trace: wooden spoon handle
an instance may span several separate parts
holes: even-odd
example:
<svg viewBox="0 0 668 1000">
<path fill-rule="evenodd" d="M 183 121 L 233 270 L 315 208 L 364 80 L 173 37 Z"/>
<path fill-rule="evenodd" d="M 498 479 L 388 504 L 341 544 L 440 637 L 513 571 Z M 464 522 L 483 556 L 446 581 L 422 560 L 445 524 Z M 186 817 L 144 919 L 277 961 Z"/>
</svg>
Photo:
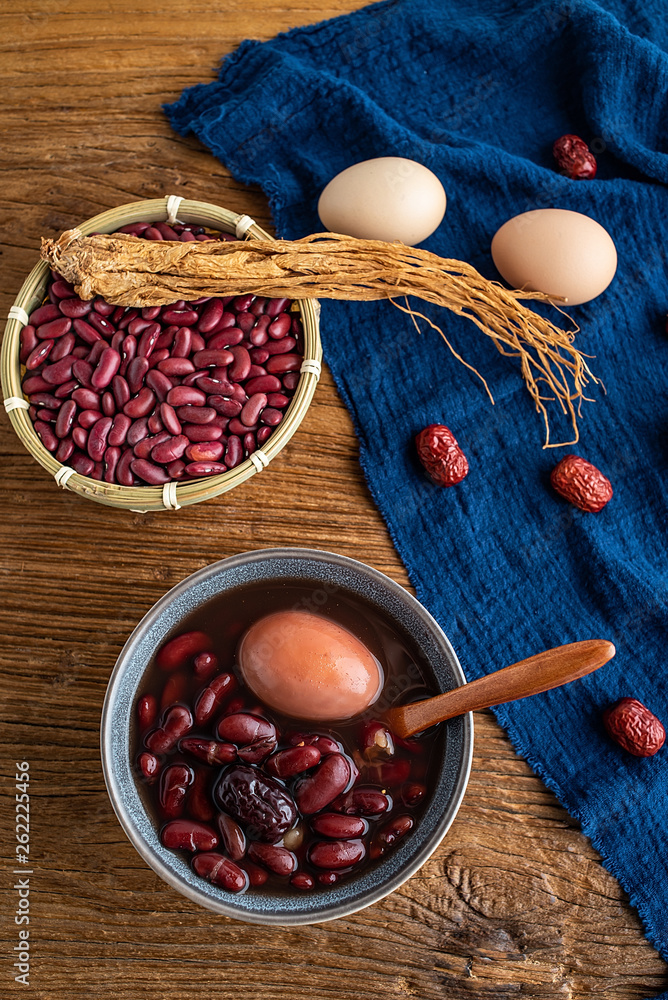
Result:
<svg viewBox="0 0 668 1000">
<path fill-rule="evenodd" d="M 615 655 L 615 646 L 607 640 L 585 640 L 547 650 L 440 695 L 418 702 L 389 710 L 385 717 L 390 729 L 404 739 L 435 724 L 462 714 L 519 699 L 557 687 L 582 677 L 604 665 Z"/>
</svg>

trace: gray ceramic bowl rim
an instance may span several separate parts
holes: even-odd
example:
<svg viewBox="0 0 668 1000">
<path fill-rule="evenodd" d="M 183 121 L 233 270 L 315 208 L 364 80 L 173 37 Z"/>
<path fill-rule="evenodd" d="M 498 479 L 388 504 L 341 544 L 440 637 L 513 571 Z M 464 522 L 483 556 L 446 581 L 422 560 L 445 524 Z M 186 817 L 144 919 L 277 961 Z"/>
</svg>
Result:
<svg viewBox="0 0 668 1000">
<path fill-rule="evenodd" d="M 202 597 L 201 591 L 241 569 L 251 573 L 264 565 L 275 568 L 254 579 L 296 579 L 296 572 L 276 572 L 277 560 L 287 564 L 320 564 L 332 573 L 351 574 L 363 584 L 386 596 L 388 602 L 402 608 L 422 627 L 440 653 L 454 681 L 445 688 L 467 683 L 453 648 L 437 622 L 415 598 L 387 576 L 358 561 L 326 551 L 298 548 L 274 548 L 242 553 L 211 564 L 184 579 L 163 596 L 141 620 L 123 647 L 109 681 L 101 719 L 101 751 L 104 776 L 111 803 L 129 840 L 149 866 L 173 888 L 200 905 L 230 917 L 254 923 L 281 925 L 311 924 L 346 916 L 378 901 L 399 887 L 427 861 L 445 836 L 459 809 L 469 777 L 473 750 L 473 721 L 471 713 L 447 723 L 448 728 L 438 786 L 416 829 L 388 857 L 356 878 L 314 894 L 275 896 L 248 893 L 236 896 L 198 878 L 183 859 L 161 846 L 154 823 L 145 810 L 132 773 L 129 748 L 131 719 L 137 688 L 149 661 L 141 646 L 154 650 L 192 608 L 181 610 L 189 596 L 200 595 L 195 604 L 234 587 L 221 586 Z M 452 772 L 446 808 L 430 816 L 443 784 L 452 726 L 459 754 Z M 120 709 L 125 724 L 119 726 L 117 718 Z M 442 679 L 434 673 L 436 684 L 443 686 Z"/>
</svg>

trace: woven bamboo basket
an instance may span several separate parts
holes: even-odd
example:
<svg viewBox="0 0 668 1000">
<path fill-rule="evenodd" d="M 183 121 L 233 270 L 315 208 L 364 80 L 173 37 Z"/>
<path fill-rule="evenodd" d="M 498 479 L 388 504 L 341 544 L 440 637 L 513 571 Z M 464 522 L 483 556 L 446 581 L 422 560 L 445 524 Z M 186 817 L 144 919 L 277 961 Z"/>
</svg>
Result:
<svg viewBox="0 0 668 1000">
<path fill-rule="evenodd" d="M 299 383 L 282 421 L 268 439 L 264 446 L 235 468 L 222 474 L 185 482 L 171 482 L 164 485 L 128 487 L 101 482 L 81 475 L 57 461 L 41 442 L 30 420 L 21 387 L 24 368 L 19 364 L 20 334 L 29 314 L 44 301 L 50 272 L 46 262 L 39 262 L 27 277 L 10 311 L 5 330 L 0 361 L 4 405 L 18 437 L 29 452 L 55 479 L 59 486 L 102 504 L 140 512 L 172 510 L 212 498 L 237 486 L 264 469 L 288 442 L 301 423 L 311 402 L 320 373 L 322 355 L 319 332 L 319 303 L 315 300 L 299 300 L 294 304 L 300 311 L 304 332 L 304 356 Z M 126 204 L 100 214 L 78 226 L 84 235 L 99 232 L 111 233 L 126 224 L 145 220 L 192 223 L 234 234 L 240 239 L 273 239 L 250 218 L 207 203 L 169 197 Z"/>
</svg>

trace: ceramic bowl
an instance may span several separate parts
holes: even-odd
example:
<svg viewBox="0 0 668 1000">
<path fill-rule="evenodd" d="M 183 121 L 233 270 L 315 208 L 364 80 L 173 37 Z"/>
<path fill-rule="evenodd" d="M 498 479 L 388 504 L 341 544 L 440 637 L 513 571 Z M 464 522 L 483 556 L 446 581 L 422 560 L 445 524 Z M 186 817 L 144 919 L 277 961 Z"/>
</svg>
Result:
<svg viewBox="0 0 668 1000">
<path fill-rule="evenodd" d="M 184 580 L 160 599 L 135 629 L 120 654 L 108 686 L 102 715 L 101 746 L 104 774 L 111 801 L 126 834 L 144 860 L 170 886 L 198 904 L 225 915 L 254 923 L 287 925 L 315 923 L 350 914 L 383 898 L 407 880 L 434 852 L 446 834 L 458 810 L 469 776 L 473 743 L 473 724 L 471 714 L 448 721 L 436 742 L 433 785 L 428 791 L 428 802 L 414 829 L 386 857 L 334 886 L 319 887 L 306 894 L 252 890 L 236 896 L 203 880 L 192 871 L 186 858 L 163 847 L 132 770 L 136 705 L 145 671 L 155 651 L 169 635 L 177 634 L 184 620 L 211 598 L 251 584 L 284 580 L 312 586 L 314 595 L 338 590 L 379 612 L 419 655 L 430 685 L 437 693 L 465 683 L 465 677 L 450 642 L 430 614 L 406 590 L 381 573 L 357 561 L 327 552 L 295 548 L 278 548 L 240 554 L 208 566 Z"/>
</svg>

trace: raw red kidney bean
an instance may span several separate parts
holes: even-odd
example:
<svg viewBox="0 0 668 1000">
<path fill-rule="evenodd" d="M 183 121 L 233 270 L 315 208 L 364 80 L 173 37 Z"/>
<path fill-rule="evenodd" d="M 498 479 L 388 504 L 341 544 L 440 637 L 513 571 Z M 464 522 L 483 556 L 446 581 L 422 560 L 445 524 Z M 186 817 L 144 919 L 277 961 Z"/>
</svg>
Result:
<svg viewBox="0 0 668 1000">
<path fill-rule="evenodd" d="M 130 399 L 131 395 L 130 388 L 126 379 L 122 375 L 118 374 L 113 376 L 111 383 L 111 387 L 117 407 L 121 410 Z"/>
<path fill-rule="evenodd" d="M 156 401 L 155 393 L 145 385 L 123 408 L 124 413 L 134 419 L 140 417 L 147 416 L 152 410 Z"/>
<path fill-rule="evenodd" d="M 223 673 L 213 678 L 209 685 L 199 694 L 194 707 L 196 723 L 200 726 L 208 722 L 229 695 L 235 690 L 237 683 L 233 673 Z M 204 647 L 199 651 L 203 651 L 208 647 Z"/>
<path fill-rule="evenodd" d="M 193 332 L 191 342 L 191 350 L 196 353 L 197 352 L 205 349 L 206 343 L 204 339 L 201 335 L 196 332 Z"/>
<path fill-rule="evenodd" d="M 293 371 L 298 371 L 301 366 L 303 358 L 300 355 L 293 353 L 276 355 L 269 358 L 265 366 L 268 373 L 275 374 L 281 374 Z"/>
<path fill-rule="evenodd" d="M 188 445 L 188 438 L 183 435 L 178 435 L 167 439 L 167 440 L 156 445 L 151 452 L 151 459 L 161 465 L 165 465 L 180 458 Z"/>
<path fill-rule="evenodd" d="M 279 378 L 273 375 L 263 375 L 251 379 L 245 384 L 244 388 L 246 393 L 249 397 L 257 393 L 262 393 L 266 394 L 272 392 L 279 392 L 283 386 Z"/>
<path fill-rule="evenodd" d="M 267 369 L 260 365 L 255 364 L 251 364 L 248 375 L 249 379 L 265 376 L 267 375 Z"/>
<path fill-rule="evenodd" d="M 62 359 L 51 365 L 49 365 L 42 369 L 42 376 L 49 385 L 60 385 L 70 380 L 72 375 L 72 367 L 75 359 L 70 356 Z"/>
<path fill-rule="evenodd" d="M 238 893 L 245 891 L 249 884 L 249 874 L 235 865 L 233 861 L 218 853 L 207 852 L 195 855 L 192 862 L 193 868 L 198 875 L 209 880 L 213 884 L 217 885 L 231 892 Z"/>
<path fill-rule="evenodd" d="M 179 749 L 184 752 L 209 765 L 220 765 L 230 763 L 237 758 L 237 749 L 233 744 L 212 740 L 207 740 L 197 737 L 185 737 L 179 743 Z"/>
<path fill-rule="evenodd" d="M 189 359 L 180 357 L 170 357 L 158 363 L 157 369 L 168 377 L 181 377 L 192 373 L 196 370 L 194 364 Z"/>
<path fill-rule="evenodd" d="M 154 754 L 145 751 L 139 754 L 138 761 L 138 765 L 142 775 L 148 784 L 153 784 L 159 775 L 161 766 L 159 760 Z"/>
<path fill-rule="evenodd" d="M 47 359 L 55 344 L 55 340 L 46 340 L 39 343 L 26 359 L 25 363 L 27 370 L 33 370 L 39 368 L 42 363 Z"/>
<path fill-rule="evenodd" d="M 164 323 L 176 325 L 179 327 L 187 326 L 191 326 L 198 322 L 199 316 L 195 310 L 186 308 L 177 309 L 172 307 L 163 307 L 161 318 Z"/>
<path fill-rule="evenodd" d="M 220 440 L 223 436 L 223 432 L 222 428 L 211 423 L 206 425 L 190 424 L 184 424 L 182 427 L 182 433 L 193 443 Z"/>
<path fill-rule="evenodd" d="M 112 424 L 112 417 L 100 417 L 90 429 L 88 437 L 87 447 L 88 453 L 95 463 L 101 461 L 107 446 L 107 437 Z"/>
<path fill-rule="evenodd" d="M 216 411 L 213 407 L 186 405 L 179 407 L 176 411 L 176 415 L 182 424 L 187 423 L 206 424 L 211 422 L 216 417 Z"/>
<path fill-rule="evenodd" d="M 119 484 L 126 486 L 132 486 L 135 481 L 134 475 L 131 469 L 131 464 L 134 459 L 133 451 L 129 449 L 122 453 L 116 469 L 116 477 Z"/>
<path fill-rule="evenodd" d="M 148 428 L 148 422 L 146 417 L 142 417 L 132 422 L 127 434 L 127 443 L 131 448 L 137 445 L 142 440 L 147 437 L 149 433 Z"/>
<path fill-rule="evenodd" d="M 160 316 L 161 308 L 160 306 L 156 306 L 152 307 L 146 307 L 142 308 L 141 312 L 142 318 L 150 321 L 154 321 Z"/>
<path fill-rule="evenodd" d="M 285 390 L 292 391 L 296 389 L 299 383 L 301 376 L 299 372 L 287 372 L 282 379 L 282 385 Z"/>
<path fill-rule="evenodd" d="M 218 668 L 219 662 L 217 656 L 210 652 L 203 652 L 195 658 L 193 666 L 193 673 L 199 680 L 207 681 L 211 678 Z"/>
<path fill-rule="evenodd" d="M 284 779 L 297 775 L 317 765 L 321 758 L 321 754 L 317 747 L 307 745 L 300 747 L 296 747 L 283 750 L 271 756 L 265 763 L 266 770 L 276 777 Z"/>
<path fill-rule="evenodd" d="M 175 705 L 168 709 L 164 716 L 161 727 L 154 730 L 145 737 L 145 746 L 154 753 L 166 753 L 174 747 L 180 738 L 186 735 L 193 726 L 193 718 L 189 709 L 182 705 Z"/>
<path fill-rule="evenodd" d="M 205 333 L 214 334 L 221 331 L 235 326 L 235 313 L 228 311 L 224 311 L 219 321 L 211 331 L 198 331 L 201 333 Z M 225 304 L 223 300 L 223 305 L 225 308 Z"/>
<path fill-rule="evenodd" d="M 249 356 L 253 364 L 262 365 L 267 359 L 270 356 L 268 351 L 264 348 L 251 348 L 249 351 Z"/>
<path fill-rule="evenodd" d="M 92 384 L 91 380 L 93 369 L 92 365 L 88 361 L 81 359 L 77 359 L 73 362 L 72 371 L 73 376 L 86 388 L 91 388 Z"/>
<path fill-rule="evenodd" d="M 217 817 L 217 824 L 222 844 L 232 861 L 239 861 L 245 856 L 247 844 L 245 835 L 242 829 L 231 817 L 224 813 L 219 813 Z"/>
<path fill-rule="evenodd" d="M 249 431 L 243 436 L 242 441 L 245 453 L 248 455 L 252 454 L 256 450 L 257 446 L 254 434 Z"/>
<path fill-rule="evenodd" d="M 278 876 L 288 876 L 297 869 L 297 858 L 292 852 L 283 847 L 270 844 L 252 842 L 249 846 L 248 853 L 250 858 L 256 863 L 260 864 Z"/>
<path fill-rule="evenodd" d="M 172 358 L 187 358 L 190 353 L 192 344 L 192 331 L 188 326 L 183 326 L 178 328 L 174 338 L 171 354 Z"/>
<path fill-rule="evenodd" d="M 319 811 L 329 804 L 344 791 L 351 778 L 351 771 L 349 762 L 342 754 L 334 753 L 326 756 L 317 767 L 313 774 L 301 779 L 295 790 L 295 797 L 300 810 L 303 814 L 308 815 Z"/>
<path fill-rule="evenodd" d="M 226 417 L 235 417 L 241 412 L 243 405 L 239 400 L 227 398 L 221 395 L 214 394 L 209 396 L 207 401 L 209 406 L 213 408 L 218 413 Z M 200 380 L 202 383 L 204 380 Z"/>
<path fill-rule="evenodd" d="M 233 382 L 238 382 L 248 377 L 251 366 L 251 358 L 247 349 L 241 344 L 231 348 L 229 352 L 232 355 L 233 359 L 228 370 L 229 377 Z"/>
<path fill-rule="evenodd" d="M 188 405 L 199 406 L 204 406 L 206 402 L 206 394 L 193 386 L 182 386 L 173 387 L 167 394 L 166 401 L 175 408 Z"/>
<path fill-rule="evenodd" d="M 189 374 L 183 377 L 181 381 L 181 386 L 192 386 L 199 382 L 199 379 L 212 373 L 213 369 L 196 369 Z M 226 371 L 226 369 L 215 369 L 217 370 Z"/>
<path fill-rule="evenodd" d="M 236 321 L 238 327 L 247 335 L 253 328 L 256 322 L 256 317 L 251 312 L 241 312 L 237 314 Z"/>
<path fill-rule="evenodd" d="M 392 797 L 377 788 L 362 786 L 356 786 L 345 794 L 335 799 L 331 807 L 337 811 L 348 815 L 374 817 L 390 811 L 392 807 Z"/>
<path fill-rule="evenodd" d="M 249 332 L 249 343 L 255 348 L 261 348 L 266 345 L 269 339 L 266 327 L 267 327 L 270 321 L 269 317 L 265 316 L 262 316 L 255 327 Z"/>
<path fill-rule="evenodd" d="M 127 334 L 137 340 L 146 329 L 152 325 L 151 321 L 139 316 L 136 310 L 132 309 L 117 323 L 120 330 L 127 330 Z"/>
<path fill-rule="evenodd" d="M 338 839 L 345 840 L 358 838 L 363 836 L 368 832 L 369 826 L 367 821 L 359 817 L 347 815 L 335 812 L 321 813 L 313 817 L 311 821 L 311 827 L 316 834 L 332 839 Z"/>
<path fill-rule="evenodd" d="M 242 443 L 238 436 L 233 436 L 228 439 L 225 455 L 225 465 L 230 469 L 234 468 L 242 462 L 244 457 Z"/>
<path fill-rule="evenodd" d="M 252 425 L 249 427 L 245 425 L 237 418 L 233 418 L 229 421 L 228 428 L 228 432 L 242 438 L 248 432 L 256 429 L 257 425 Z"/>
<path fill-rule="evenodd" d="M 209 822 L 214 819 L 216 813 L 210 796 L 209 781 L 209 773 L 207 768 L 195 767 L 194 772 L 194 778 L 188 793 L 186 801 L 186 807 L 190 815 L 203 822 Z"/>
<path fill-rule="evenodd" d="M 90 476 L 94 468 L 95 463 L 93 461 L 88 455 L 75 451 L 69 461 L 69 465 L 79 474 L 83 476 Z"/>
<path fill-rule="evenodd" d="M 316 867 L 335 871 L 353 866 L 363 860 L 366 855 L 366 848 L 362 840 L 336 840 L 332 841 L 322 841 L 314 843 L 308 851 L 308 861 Z"/>
<path fill-rule="evenodd" d="M 41 420 L 37 420 L 34 424 L 35 430 L 44 446 L 48 451 L 53 452 L 57 450 L 59 443 L 58 439 L 49 425 L 49 424 Z"/>
<path fill-rule="evenodd" d="M 173 435 L 181 435 L 182 426 L 173 407 L 166 402 L 162 402 L 159 408 L 160 416 L 165 429 L 169 431 Z"/>
<path fill-rule="evenodd" d="M 152 353 L 156 345 L 156 342 L 161 332 L 161 327 L 159 323 L 152 323 L 142 333 L 137 346 L 137 357 L 149 357 Z"/>
<path fill-rule="evenodd" d="M 140 731 L 143 732 L 150 728 L 154 725 L 157 718 L 158 707 L 156 698 L 152 693 L 141 697 L 138 702 L 137 707 L 137 714 Z"/>
<path fill-rule="evenodd" d="M 106 302 L 100 298 L 96 298 L 93 302 L 93 309 L 100 315 L 104 317 L 110 316 L 115 310 L 115 306 Z"/>
<path fill-rule="evenodd" d="M 267 396 L 262 393 L 256 393 L 249 398 L 242 408 L 239 418 L 241 422 L 246 427 L 252 427 L 256 425 L 262 411 L 267 406 Z"/>
<path fill-rule="evenodd" d="M 267 331 L 270 338 L 278 340 L 287 335 L 291 327 L 291 318 L 287 313 L 283 312 L 276 317 L 270 324 Z"/>
<path fill-rule="evenodd" d="M 93 311 L 88 316 L 88 323 L 101 334 L 104 339 L 110 340 L 113 335 L 116 331 L 112 323 L 99 313 L 97 307 L 97 303 L 94 303 Z"/>
<path fill-rule="evenodd" d="M 297 342 L 295 338 L 287 336 L 280 340 L 271 342 L 266 345 L 267 356 L 274 356 L 280 354 L 284 354 L 292 352 L 297 347 Z"/>
<path fill-rule="evenodd" d="M 257 446 L 261 447 L 264 442 L 268 439 L 272 432 L 273 428 L 269 426 L 260 427 L 256 433 Z"/>
<path fill-rule="evenodd" d="M 74 330 L 81 340 L 92 346 L 97 342 L 103 339 L 100 333 L 86 321 L 76 317 L 73 321 Z"/>
<path fill-rule="evenodd" d="M 117 232 L 140 236 L 142 234 L 149 228 L 151 224 L 147 222 L 136 222 L 134 223 L 126 224 L 118 229 Z"/>
<path fill-rule="evenodd" d="M 163 846 L 172 849 L 183 849 L 193 851 L 209 851 L 218 845 L 218 836 L 212 828 L 203 823 L 185 819 L 176 819 L 168 822 L 161 830 L 160 838 Z"/>
<path fill-rule="evenodd" d="M 72 438 L 75 445 L 78 448 L 82 451 L 86 451 L 87 447 L 88 431 L 80 426 L 75 426 L 72 430 Z"/>
<path fill-rule="evenodd" d="M 116 406 L 112 391 L 105 391 L 101 398 L 101 405 L 102 411 L 105 416 L 113 417 L 116 411 Z"/>
<path fill-rule="evenodd" d="M 279 409 L 284 409 L 289 404 L 290 400 L 287 396 L 281 393 L 269 393 L 267 397 L 269 407 Z"/>
<path fill-rule="evenodd" d="M 210 638 L 204 631 L 190 631 L 177 636 L 162 646 L 156 657 L 156 664 L 164 671 L 171 672 L 185 665 L 197 655 L 210 649 L 213 643 Z M 199 725 L 201 720 L 197 719 Z"/>
<path fill-rule="evenodd" d="M 289 308 L 291 304 L 291 300 L 287 298 L 271 298 L 273 299 L 268 299 L 265 308 L 265 312 L 268 316 L 273 317 L 277 316 L 281 313 L 286 312 Z"/>
<path fill-rule="evenodd" d="M 151 485 L 162 485 L 169 481 L 169 476 L 163 468 L 148 461 L 149 460 L 135 458 L 130 464 L 133 473 L 145 482 Z"/>
<path fill-rule="evenodd" d="M 89 301 L 84 301 L 77 297 L 70 297 L 59 302 L 59 308 L 63 315 L 72 319 L 81 318 L 90 312 L 92 305 Z"/>
<path fill-rule="evenodd" d="M 186 793 L 193 779 L 193 772 L 191 768 L 181 764 L 173 764 L 164 768 L 161 775 L 159 790 L 159 802 L 164 816 L 171 819 L 179 818 L 184 812 Z"/>
<path fill-rule="evenodd" d="M 110 344 L 111 348 L 115 350 L 121 355 L 124 336 L 123 331 L 118 330 L 113 336 Z"/>
<path fill-rule="evenodd" d="M 222 318 L 224 310 L 222 302 L 219 298 L 214 298 L 209 300 L 205 308 L 201 313 L 197 327 L 199 333 L 204 334 L 212 332 Z"/>
<path fill-rule="evenodd" d="M 55 427 L 56 436 L 61 439 L 66 437 L 70 434 L 76 412 L 77 406 L 75 400 L 68 400 L 63 403 L 58 412 Z"/>
<path fill-rule="evenodd" d="M 260 420 L 266 425 L 273 428 L 281 422 L 283 418 L 283 413 L 276 409 L 267 406 L 260 415 Z"/>
<path fill-rule="evenodd" d="M 137 340 L 133 337 L 129 335 L 123 338 L 121 346 L 121 352 L 122 359 L 119 374 L 125 377 L 130 363 L 135 359 L 137 351 Z"/>
<path fill-rule="evenodd" d="M 35 411 L 35 419 L 43 421 L 47 423 L 51 423 L 55 424 L 57 418 L 57 414 L 52 410 L 45 408 Z"/>
<path fill-rule="evenodd" d="M 74 442 L 73 437 L 69 436 L 60 440 L 58 448 L 55 454 L 56 459 L 60 462 L 63 463 L 67 462 L 74 450 Z"/>
<path fill-rule="evenodd" d="M 38 346 L 39 341 L 36 335 L 35 327 L 31 324 L 27 324 L 21 331 L 20 336 L 20 350 L 19 359 L 21 364 L 25 364 L 28 357 L 31 353 Z"/>
<path fill-rule="evenodd" d="M 217 441 L 190 444 L 185 450 L 185 457 L 191 462 L 211 461 L 216 462 L 222 457 L 225 448 L 222 442 Z"/>
<path fill-rule="evenodd" d="M 81 359 L 86 360 L 88 356 L 89 352 L 89 347 L 84 344 L 78 344 L 73 348 L 72 352 L 72 356 L 76 359 Z"/>
<path fill-rule="evenodd" d="M 128 365 L 125 376 L 131 391 L 134 394 L 138 393 L 143 385 L 145 377 L 149 369 L 149 361 L 145 358 L 135 357 Z"/>
<path fill-rule="evenodd" d="M 72 296 L 74 292 L 73 286 L 68 282 L 63 279 L 58 279 L 52 283 L 51 290 L 58 300 L 65 299 Z"/>
<path fill-rule="evenodd" d="M 194 364 L 199 368 L 203 368 L 215 366 L 218 367 L 224 367 L 230 365 L 234 360 L 234 356 L 231 351 L 224 349 L 210 349 L 206 348 L 196 352 L 192 359 Z"/>
<path fill-rule="evenodd" d="M 186 465 L 186 474 L 194 478 L 206 477 L 208 476 L 222 474 L 227 471 L 226 465 L 221 463 L 207 461 L 205 462 L 194 462 Z"/>
<path fill-rule="evenodd" d="M 55 342 L 52 350 L 50 353 L 50 358 L 51 362 L 59 361 L 71 354 L 75 345 L 75 335 L 71 332 L 69 332 Z"/>
<path fill-rule="evenodd" d="M 172 480 L 179 480 L 185 477 L 185 463 L 181 460 L 176 460 L 173 462 L 168 464 L 166 468 Z"/>
<path fill-rule="evenodd" d="M 207 349 L 214 349 L 231 348 L 241 343 L 244 339 L 244 332 L 237 327 L 229 327 L 213 334 L 207 339 L 206 346 Z"/>
<path fill-rule="evenodd" d="M 30 401 L 33 405 L 56 410 L 60 408 L 61 404 L 60 400 L 52 394 L 47 392 L 32 392 L 30 395 Z M 26 387 L 27 381 L 23 387 L 25 391 L 28 391 Z M 50 385 L 48 388 L 52 388 Z"/>
<path fill-rule="evenodd" d="M 165 402 L 168 392 L 174 387 L 171 379 L 159 370 L 153 369 L 148 372 L 146 376 L 146 384 L 155 394 L 157 398 L 161 403 Z"/>
<path fill-rule="evenodd" d="M 168 359 L 170 353 L 168 349 L 164 349 L 160 350 L 156 348 L 148 359 L 150 369 L 158 368 L 159 364 Z"/>
<path fill-rule="evenodd" d="M 298 816 L 295 802 L 284 787 L 275 779 L 265 774 L 258 768 L 246 765 L 238 765 L 227 768 L 214 788 L 214 798 L 224 811 L 245 827 L 249 837 L 268 843 L 276 843 L 293 825 Z"/>
<path fill-rule="evenodd" d="M 58 305 L 52 304 L 49 304 L 39 307 L 30 314 L 30 325 L 35 329 L 44 324 L 61 319 L 62 315 Z"/>
</svg>

